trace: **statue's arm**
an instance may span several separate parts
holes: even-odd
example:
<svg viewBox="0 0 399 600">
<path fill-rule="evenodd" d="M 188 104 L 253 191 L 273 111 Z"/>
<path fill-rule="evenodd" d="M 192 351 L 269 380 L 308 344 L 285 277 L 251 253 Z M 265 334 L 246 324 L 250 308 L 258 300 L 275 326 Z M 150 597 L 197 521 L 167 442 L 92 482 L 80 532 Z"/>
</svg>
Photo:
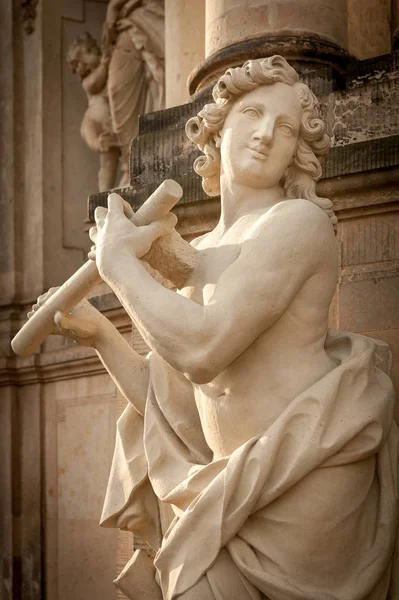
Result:
<svg viewBox="0 0 399 600">
<path fill-rule="evenodd" d="M 93 348 L 96 352 L 104 366 L 121 392 L 140 414 L 144 414 L 148 385 L 148 360 L 138 354 L 105 316 L 86 300 L 83 300 L 68 313 L 57 312 L 54 319 L 56 327 L 54 333 L 73 339 L 76 343 Z M 47 302 L 49 298 L 56 292 L 58 288 L 51 288 L 48 292 L 40 296 L 28 315 L 28 319 Z"/>
<path fill-rule="evenodd" d="M 109 0 L 107 10 L 109 11 L 115 9 L 119 9 L 128 1 L 126 0 Z"/>
<path fill-rule="evenodd" d="M 250 346 L 260 333 L 273 325 L 288 308 L 303 285 L 317 270 L 334 243 L 334 236 L 327 216 L 317 207 L 308 201 L 290 201 L 265 216 L 255 238 L 242 243 L 240 256 L 224 273 L 217 284 L 211 302 L 203 306 L 162 287 L 146 271 L 128 249 L 119 247 L 119 255 L 98 264 L 103 277 L 115 292 L 150 347 L 176 369 L 184 373 L 195 383 L 205 383 L 211 380 Z M 119 231 L 119 242 L 124 237 Z"/>
<path fill-rule="evenodd" d="M 106 52 L 110 52 L 112 43 L 115 39 L 116 31 L 115 29 L 117 21 L 120 17 L 120 13 L 121 9 L 125 4 L 127 0 L 109 0 L 104 24 L 103 29 L 103 47 Z"/>
<path fill-rule="evenodd" d="M 87 94 L 91 95 L 95 95 L 101 93 L 104 89 L 106 85 L 108 76 L 109 56 L 107 55 L 103 55 L 100 63 L 98 66 L 91 74 L 87 76 L 83 82 L 83 86 Z"/>
<path fill-rule="evenodd" d="M 116 21 L 120 18 L 125 18 L 127 14 L 137 6 L 141 4 L 141 0 L 109 0 L 107 8 L 106 16 L 105 21 L 105 27 L 111 28 L 115 27 Z"/>
<path fill-rule="evenodd" d="M 119 13 L 120 9 L 123 7 L 127 0 L 109 0 L 107 8 L 105 23 L 110 26 L 114 25 Z"/>
<path fill-rule="evenodd" d="M 139 414 L 144 415 L 149 380 L 148 365 L 148 359 L 138 354 L 130 345 L 127 341 L 111 323 L 108 321 L 103 327 L 102 333 L 97 340 L 94 348 L 99 358 L 118 388 L 123 395 L 133 406 Z"/>
</svg>

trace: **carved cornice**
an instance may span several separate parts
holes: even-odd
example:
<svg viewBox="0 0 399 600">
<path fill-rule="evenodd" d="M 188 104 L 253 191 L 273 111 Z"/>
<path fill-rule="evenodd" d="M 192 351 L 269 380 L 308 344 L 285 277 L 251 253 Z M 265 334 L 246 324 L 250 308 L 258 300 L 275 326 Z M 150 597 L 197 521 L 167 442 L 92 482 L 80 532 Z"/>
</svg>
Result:
<svg viewBox="0 0 399 600">
<path fill-rule="evenodd" d="M 12 330 L 7 333 L 3 332 L 3 337 L 8 338 L 8 343 L 3 342 L 9 349 L 9 355 L 0 358 L 0 386 L 19 386 L 100 375 L 106 372 L 102 364 L 91 348 L 79 346 L 71 340 L 67 340 L 57 336 L 50 336 L 44 343 L 39 352 L 27 357 L 19 357 L 13 354 L 10 347 L 11 339 L 24 322 L 27 306 L 15 306 L 10 308 L 4 308 L 0 314 L 0 320 L 3 324 L 12 323 Z M 91 301 L 117 328 L 124 335 L 130 340 L 132 328 L 131 322 L 124 309 L 119 306 L 114 294 L 110 293 L 92 297 Z"/>
<path fill-rule="evenodd" d="M 81 347 L 74 352 L 66 352 L 54 354 L 51 361 L 43 355 L 35 355 L 27 360 L 22 360 L 16 357 L 0 360 L 0 386 L 21 386 L 39 383 L 46 383 L 50 382 L 98 375 L 106 372 L 99 359 L 86 349 L 86 352 L 81 352 Z"/>
<path fill-rule="evenodd" d="M 20 4 L 23 24 L 25 32 L 29 35 L 34 32 L 35 26 L 35 22 L 37 11 L 36 9 L 38 4 L 38 0 L 20 0 Z"/>
</svg>

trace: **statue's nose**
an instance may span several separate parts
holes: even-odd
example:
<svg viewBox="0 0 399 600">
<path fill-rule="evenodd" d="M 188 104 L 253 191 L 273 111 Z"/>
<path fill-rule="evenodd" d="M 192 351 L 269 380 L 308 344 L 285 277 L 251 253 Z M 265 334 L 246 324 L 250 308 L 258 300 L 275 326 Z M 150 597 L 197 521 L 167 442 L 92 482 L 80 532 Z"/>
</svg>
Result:
<svg viewBox="0 0 399 600">
<path fill-rule="evenodd" d="M 264 144 L 271 145 L 273 141 L 274 133 L 275 120 L 270 115 L 266 115 L 263 119 L 259 120 L 258 126 L 253 136 L 253 138 L 259 141 Z"/>
</svg>

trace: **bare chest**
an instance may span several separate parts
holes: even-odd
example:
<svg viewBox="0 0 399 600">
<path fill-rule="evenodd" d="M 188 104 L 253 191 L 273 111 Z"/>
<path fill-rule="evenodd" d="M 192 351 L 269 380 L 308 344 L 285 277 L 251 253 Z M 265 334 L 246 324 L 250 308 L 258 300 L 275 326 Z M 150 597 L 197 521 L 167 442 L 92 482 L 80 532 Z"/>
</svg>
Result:
<svg viewBox="0 0 399 600">
<path fill-rule="evenodd" d="M 207 248 L 199 250 L 198 262 L 185 287 L 179 292 L 184 296 L 202 305 L 210 304 L 213 296 L 215 288 L 223 274 L 234 262 L 238 257 L 240 253 L 240 247 L 237 243 L 215 247 Z"/>
<path fill-rule="evenodd" d="M 243 243 L 252 237 L 256 223 L 256 216 L 250 216 L 237 222 L 229 231 L 220 238 L 217 232 L 213 232 L 197 246 L 198 254 L 198 262 L 185 287 L 180 293 L 198 303 L 205 305 L 210 303 L 213 297 L 215 288 L 217 284 L 227 270 L 239 257 Z"/>
</svg>

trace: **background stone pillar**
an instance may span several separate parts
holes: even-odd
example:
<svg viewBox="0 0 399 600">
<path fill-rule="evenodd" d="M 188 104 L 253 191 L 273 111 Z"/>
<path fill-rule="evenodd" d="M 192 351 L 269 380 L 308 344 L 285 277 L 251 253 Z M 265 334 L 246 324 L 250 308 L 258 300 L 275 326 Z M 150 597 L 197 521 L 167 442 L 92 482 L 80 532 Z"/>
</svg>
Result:
<svg viewBox="0 0 399 600">
<path fill-rule="evenodd" d="M 345 63 L 347 52 L 347 0 L 298 0 L 294 2 L 267 0 L 206 0 L 206 60 L 192 73 L 190 88 L 191 93 L 211 82 L 228 67 L 241 64 L 247 59 L 280 54 L 294 63 L 309 62 L 313 64 L 329 64 L 339 68 Z"/>
<path fill-rule="evenodd" d="M 205 58 L 205 0 L 197 0 L 190 2 L 183 0 L 165 0 L 165 76 L 166 98 L 166 108 L 182 104 L 188 101 L 187 79 L 190 73 Z"/>
<path fill-rule="evenodd" d="M 85 260 L 85 250 L 90 244 L 87 234 L 82 232 L 87 197 L 97 186 L 98 157 L 87 148 L 80 136 L 80 125 L 87 101 L 78 80 L 74 78 L 65 60 L 69 43 L 86 29 L 99 39 L 108 1 L 72 0 L 40 0 L 38 4 L 3 0 L 0 4 L 0 52 L 5 57 L 0 66 L 0 388 L 0 600 L 65 600 L 83 598 L 116 599 L 116 590 L 112 582 L 116 575 L 116 532 L 98 527 L 114 442 L 116 389 L 91 352 L 77 356 L 81 350 L 59 337 L 50 337 L 34 356 L 21 359 L 12 354 L 10 341 L 25 320 L 30 305 L 49 287 L 63 283 Z M 121 319 L 128 336 L 131 328 L 115 301 L 111 313 Z"/>
<path fill-rule="evenodd" d="M 390 30 L 391 22 L 391 2 L 393 9 L 395 4 L 399 7 L 399 0 L 348 0 L 348 49 L 350 53 L 357 58 L 363 60 L 373 57 L 390 53 L 391 49 L 391 34 Z"/>
<path fill-rule="evenodd" d="M 301 36 L 317 36 L 322 37 L 345 48 L 347 44 L 346 11 L 346 0 L 298 0 L 294 2 L 267 0 L 258 0 L 249 2 L 245 0 L 207 0 L 206 45 L 206 56 L 210 55 L 233 43 L 266 35 L 281 35 L 285 33 Z"/>
<path fill-rule="evenodd" d="M 392 23 L 391 27 L 392 31 L 392 50 L 399 50 L 399 0 L 392 0 Z"/>
</svg>

